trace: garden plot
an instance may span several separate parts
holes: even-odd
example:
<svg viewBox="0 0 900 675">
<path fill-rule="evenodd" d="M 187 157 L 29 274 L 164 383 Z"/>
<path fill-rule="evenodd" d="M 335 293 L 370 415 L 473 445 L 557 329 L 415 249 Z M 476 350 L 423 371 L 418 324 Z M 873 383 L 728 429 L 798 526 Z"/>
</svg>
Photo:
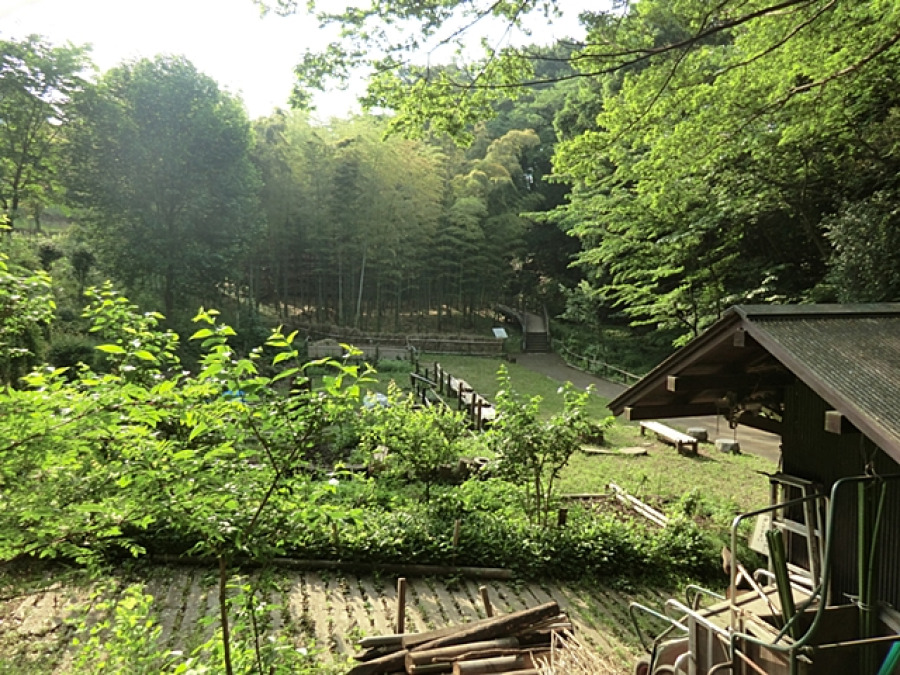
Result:
<svg viewBox="0 0 900 675">
<path fill-rule="evenodd" d="M 652 601 L 658 596 L 651 590 L 628 594 L 596 588 L 588 591 L 576 586 L 460 579 L 408 578 L 405 631 L 415 632 L 486 618 L 478 587 L 486 585 L 495 614 L 512 612 L 555 600 L 571 619 L 582 642 L 615 658 L 628 673 L 636 650 L 626 606 L 630 600 Z M 296 646 L 322 650 L 321 657 L 326 663 L 356 651 L 355 643 L 361 636 L 393 633 L 396 619 L 396 577 L 372 575 L 366 576 L 326 571 L 305 572 L 269 572 L 265 597 L 257 597 L 257 605 L 267 607 L 262 625 L 268 634 L 278 631 L 288 635 Z M 48 582 L 27 591 L 5 593 L 0 603 L 0 663 L 16 662 L 19 669 L 5 672 L 70 672 L 72 628 L 65 621 L 89 611 L 92 593 L 84 586 Z M 212 636 L 218 621 L 216 576 L 214 571 L 195 568 L 156 567 L 143 580 L 147 592 L 155 597 L 153 604 L 161 630 L 160 648 L 186 651 Z"/>
</svg>

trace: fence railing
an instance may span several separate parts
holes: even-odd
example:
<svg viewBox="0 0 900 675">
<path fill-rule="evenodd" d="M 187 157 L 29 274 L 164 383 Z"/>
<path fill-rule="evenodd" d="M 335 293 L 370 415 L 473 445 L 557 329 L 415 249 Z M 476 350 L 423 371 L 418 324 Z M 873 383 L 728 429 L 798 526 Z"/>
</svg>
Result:
<svg viewBox="0 0 900 675">
<path fill-rule="evenodd" d="M 378 337 L 355 336 L 349 337 L 329 338 L 308 342 L 307 348 L 310 358 L 321 358 L 325 357 L 340 358 L 344 352 L 340 344 L 349 344 L 360 350 L 364 359 L 392 359 L 402 358 L 414 361 L 419 353 L 447 355 L 502 356 L 505 351 L 501 340 L 486 338 L 474 338 L 468 339 L 408 336 L 401 339 L 385 339 Z"/>
<path fill-rule="evenodd" d="M 599 359 L 577 354 L 571 351 L 560 340 L 552 340 L 553 350 L 571 365 L 578 368 L 609 380 L 620 382 L 630 386 L 639 381 L 643 376 L 629 372 Z"/>
<path fill-rule="evenodd" d="M 463 380 L 453 376 L 442 368 L 441 364 L 435 363 L 430 371 L 426 366 L 423 373 L 419 373 L 419 363 L 415 367 L 415 372 L 410 373 L 411 384 L 415 392 L 416 398 L 426 405 L 433 403 L 429 399 L 429 394 L 437 394 L 438 399 L 448 405 L 443 397 L 457 400 L 457 409 L 466 411 L 469 421 L 473 428 L 480 430 L 495 420 L 497 413 L 493 405 L 485 398 L 476 392 L 473 387 Z"/>
</svg>

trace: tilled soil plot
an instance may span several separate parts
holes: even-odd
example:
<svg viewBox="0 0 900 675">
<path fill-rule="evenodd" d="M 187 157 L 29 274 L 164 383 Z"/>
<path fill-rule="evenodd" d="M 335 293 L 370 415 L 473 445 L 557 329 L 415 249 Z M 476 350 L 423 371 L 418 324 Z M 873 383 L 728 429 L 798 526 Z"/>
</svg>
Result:
<svg viewBox="0 0 900 675">
<path fill-rule="evenodd" d="M 416 632 L 486 617 L 478 587 L 486 585 L 496 614 L 511 612 L 555 600 L 573 621 L 581 641 L 620 662 L 623 673 L 629 673 L 638 652 L 628 613 L 628 603 L 634 599 L 654 606 L 660 604 L 662 596 L 652 590 L 628 593 L 595 588 L 589 591 L 575 586 L 456 579 L 409 578 L 407 588 L 406 632 Z M 353 653 L 359 637 L 393 633 L 396 617 L 396 577 L 372 575 L 366 576 L 328 571 L 304 572 L 270 572 L 266 593 L 267 631 L 283 631 L 298 647 L 319 648 L 324 661 L 333 661 L 336 655 Z M 31 580 L 31 590 L 8 591 L 0 600 L 0 673 L 71 672 L 73 630 L 67 619 L 84 615 L 90 609 L 91 589 L 85 585 L 54 582 L 49 574 L 42 583 Z M 161 629 L 160 648 L 186 651 L 209 638 L 218 624 L 217 585 L 215 570 L 163 566 L 152 569 L 140 579 L 154 599 L 153 606 Z M 96 611 L 89 621 L 99 621 Z M 127 579 L 122 586 L 137 580 Z"/>
</svg>

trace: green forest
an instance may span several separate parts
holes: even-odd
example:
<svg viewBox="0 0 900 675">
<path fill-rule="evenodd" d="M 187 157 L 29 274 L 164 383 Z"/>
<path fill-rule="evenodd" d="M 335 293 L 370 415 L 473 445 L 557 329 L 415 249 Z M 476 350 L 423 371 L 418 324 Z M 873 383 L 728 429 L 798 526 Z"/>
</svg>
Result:
<svg viewBox="0 0 900 675">
<path fill-rule="evenodd" d="M 701 2 L 640 2 L 583 17 L 589 29 L 585 43 L 501 50 L 483 60 L 424 70 L 403 59 L 405 45 L 378 38 L 376 70 L 365 99 L 373 112 L 351 119 L 314 123 L 302 107 L 307 87 L 359 64 L 359 39 L 377 40 L 377 26 L 401 20 L 426 36 L 450 19 L 457 3 L 380 3 L 377 11 L 322 16 L 344 26 L 349 37 L 326 54 L 308 55 L 298 67 L 297 108 L 250 121 L 239 100 L 178 56 L 136 61 L 96 74 L 86 47 L 51 45 L 39 37 L 3 41 L 0 201 L 8 228 L 3 247 L 14 269 L 52 274 L 60 335 L 78 334 L 83 289 L 109 280 L 147 311 L 160 311 L 170 326 L 182 328 L 199 305 L 220 307 L 243 334 L 271 324 L 326 324 L 372 332 L 472 331 L 497 303 L 536 310 L 546 306 L 551 316 L 597 340 L 603 325 L 629 326 L 635 337 L 661 351 L 694 336 L 732 304 L 783 302 L 877 302 L 900 297 L 897 231 L 896 7 L 890 2 L 721 3 L 714 12 Z M 520 21 L 533 3 L 500 3 L 478 10 Z"/>
<path fill-rule="evenodd" d="M 539 396 L 511 362 L 497 371 L 497 422 L 484 434 L 471 429 L 463 414 L 415 404 L 405 390 L 408 363 L 363 363 L 347 344 L 347 359 L 307 359 L 308 335 L 445 334 L 489 337 L 500 304 L 547 315 L 565 347 L 643 373 L 738 303 L 900 302 L 900 5 L 893 0 L 619 0 L 581 15 L 586 37 L 543 46 L 484 40 L 484 54 L 438 65 L 416 61 L 422 49 L 465 41 L 468 29 L 490 18 L 511 34 L 535 16 L 551 20 L 563 0 L 383 0 L 344 11 L 313 0 L 304 4 L 341 35 L 328 49 L 301 57 L 291 107 L 251 120 L 241 100 L 178 54 L 133 60 L 99 73 L 87 46 L 53 44 L 41 36 L 0 40 L 0 558 L 4 567 L 50 560 L 100 576 L 122 561 L 160 554 L 205 560 L 215 578 L 215 634 L 178 653 L 161 647 L 143 591 L 135 590 L 96 631 L 85 617 L 66 634 L 80 640 L 72 672 L 329 672 L 285 633 L 264 641 L 256 587 L 235 574 L 248 563 L 267 569 L 276 557 L 503 567 L 526 579 L 610 581 L 623 587 L 713 579 L 728 522 L 758 496 L 665 490 L 650 468 L 633 471 L 635 487 L 650 491 L 674 522 L 666 530 L 573 506 L 565 529 L 555 523 L 562 486 L 620 470 L 600 461 L 589 469 L 580 450 L 589 441 L 619 447 L 635 442 L 634 429 L 607 419 L 596 396 L 567 386 Z M 310 108 L 312 89 L 332 87 L 355 72 L 370 73 L 362 115 L 320 122 Z M 751 484 L 766 467 L 748 457 L 715 460 L 718 482 Z M 35 672 L 45 672 L 60 654 L 9 645 L 0 630 L 0 655 L 26 658 Z M 445 467 L 473 455 L 488 458 L 488 475 L 446 477 Z M 269 12 L 300 12 L 294 0 L 246 0 Z"/>
</svg>

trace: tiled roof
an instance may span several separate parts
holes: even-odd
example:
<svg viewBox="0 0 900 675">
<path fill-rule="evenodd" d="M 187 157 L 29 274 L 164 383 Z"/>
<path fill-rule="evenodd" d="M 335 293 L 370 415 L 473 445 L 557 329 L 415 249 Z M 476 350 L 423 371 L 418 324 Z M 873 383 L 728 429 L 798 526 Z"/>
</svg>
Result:
<svg viewBox="0 0 900 675">
<path fill-rule="evenodd" d="M 877 426 L 900 444 L 900 304 L 894 314 L 847 314 L 839 313 L 782 315 L 778 316 L 748 315 L 751 323 L 748 331 L 780 361 L 821 396 L 860 426 Z"/>
<path fill-rule="evenodd" d="M 900 302 L 864 305 L 737 306 L 731 309 L 712 327 L 666 360 L 639 382 L 609 404 L 616 415 L 627 408 L 635 420 L 658 414 L 662 417 L 706 414 L 724 398 L 733 394 L 726 385 L 680 391 L 678 382 L 734 382 L 735 375 L 740 374 L 750 383 L 758 375 L 761 382 L 781 370 L 793 374 L 896 460 L 900 462 Z M 777 402 L 778 388 L 777 383 L 763 391 L 741 392 L 745 401 L 754 396 Z"/>
</svg>

